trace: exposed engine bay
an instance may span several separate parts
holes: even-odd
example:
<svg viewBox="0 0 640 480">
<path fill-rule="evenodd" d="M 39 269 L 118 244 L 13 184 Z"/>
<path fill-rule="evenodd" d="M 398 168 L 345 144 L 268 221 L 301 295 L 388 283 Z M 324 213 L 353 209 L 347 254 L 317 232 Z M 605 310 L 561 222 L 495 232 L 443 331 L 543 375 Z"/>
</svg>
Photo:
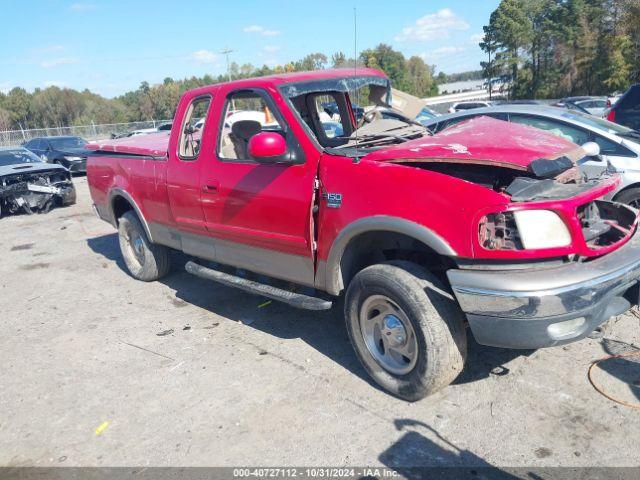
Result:
<svg viewBox="0 0 640 480">
<path fill-rule="evenodd" d="M 522 202 L 538 200 L 569 198 L 591 189 L 601 181 L 601 178 L 589 179 L 580 174 L 578 169 L 565 170 L 555 178 L 537 178 L 533 173 L 497 166 L 488 167 L 483 165 L 459 163 L 437 162 L 432 161 L 418 162 L 407 162 L 407 165 L 441 173 L 483 186 L 497 192 L 508 194 L 513 202 Z M 405 162 L 398 161 L 393 163 L 401 164 Z"/>
<path fill-rule="evenodd" d="M 50 170 L 29 172 L 0 176 L 0 216 L 19 213 L 31 214 L 49 212 L 52 208 L 74 204 L 76 200 L 76 191 L 71 179 L 71 174 L 62 167 Z"/>
</svg>

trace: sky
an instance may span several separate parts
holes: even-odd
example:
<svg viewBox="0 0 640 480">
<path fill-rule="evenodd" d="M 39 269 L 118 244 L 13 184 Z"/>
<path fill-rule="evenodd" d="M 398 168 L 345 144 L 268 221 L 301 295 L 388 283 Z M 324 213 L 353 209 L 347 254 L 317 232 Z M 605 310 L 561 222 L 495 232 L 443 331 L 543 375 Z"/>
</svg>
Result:
<svg viewBox="0 0 640 480">
<path fill-rule="evenodd" d="M 309 53 L 320 52 L 328 56 L 340 50 L 352 58 L 354 50 L 354 7 L 357 13 L 357 51 L 386 42 L 406 56 L 419 55 L 439 72 L 453 73 L 477 69 L 484 56 L 477 45 L 491 12 L 497 7 L 499 0 L 326 0 L 319 1 L 287 0 L 210 0 L 97 0 L 75 1 L 51 0 L 0 0 L 4 20 L 0 29 L 0 91 L 5 92 L 16 85 L 30 90 L 54 85 L 82 90 L 86 88 L 110 98 L 138 87 L 141 82 L 160 83 L 166 76 L 176 79 L 207 74 L 216 75 L 226 72 L 226 62 L 222 50 L 230 48 L 230 61 L 273 66 L 300 59 Z"/>
</svg>

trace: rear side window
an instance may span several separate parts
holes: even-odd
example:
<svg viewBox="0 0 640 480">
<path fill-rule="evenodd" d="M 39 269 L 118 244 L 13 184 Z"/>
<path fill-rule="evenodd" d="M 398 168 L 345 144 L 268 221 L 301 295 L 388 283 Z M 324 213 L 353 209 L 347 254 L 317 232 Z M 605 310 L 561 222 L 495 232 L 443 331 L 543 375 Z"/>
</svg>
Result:
<svg viewBox="0 0 640 480">
<path fill-rule="evenodd" d="M 181 130 L 179 146 L 179 157 L 183 160 L 192 161 L 198 158 L 201 148 L 202 132 L 203 132 L 208 110 L 211 102 L 211 97 L 207 95 L 208 96 L 198 97 L 193 100 L 187 108 L 182 125 Z"/>
<path fill-rule="evenodd" d="M 544 130 L 570 141 L 578 145 L 582 145 L 590 140 L 590 134 L 588 131 L 577 128 L 561 122 L 546 118 L 526 115 L 514 115 L 510 115 L 510 120 L 513 122 L 534 127 L 539 129 Z"/>
<path fill-rule="evenodd" d="M 25 144 L 25 147 L 31 149 L 39 149 L 42 143 L 40 139 L 32 139 Z"/>
</svg>

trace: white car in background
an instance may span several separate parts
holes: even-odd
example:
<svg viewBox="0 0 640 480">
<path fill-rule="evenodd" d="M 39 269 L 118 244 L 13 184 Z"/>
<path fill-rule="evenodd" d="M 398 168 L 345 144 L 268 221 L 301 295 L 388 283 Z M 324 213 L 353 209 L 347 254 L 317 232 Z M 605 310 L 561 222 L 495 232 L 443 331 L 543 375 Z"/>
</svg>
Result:
<svg viewBox="0 0 640 480">
<path fill-rule="evenodd" d="M 205 118 L 200 118 L 194 125 L 194 129 L 201 130 L 205 123 Z"/>
<path fill-rule="evenodd" d="M 640 208 L 640 132 L 589 114 L 557 107 L 526 105 L 500 105 L 493 107 L 456 113 L 435 118 L 425 125 L 434 134 L 461 122 L 479 116 L 487 116 L 500 120 L 519 123 L 548 131 L 579 145 L 583 145 L 589 142 L 595 142 L 599 147 L 599 157 L 591 157 L 580 166 L 590 176 L 597 176 L 606 169 L 609 162 L 620 172 L 622 181 L 617 190 L 610 194 L 613 200 L 628 204 L 636 208 Z"/>
<path fill-rule="evenodd" d="M 455 113 L 460 111 L 464 111 L 479 108 L 490 107 L 495 104 L 491 101 L 465 101 L 453 103 L 449 109 L 448 108 L 449 113 Z"/>
</svg>

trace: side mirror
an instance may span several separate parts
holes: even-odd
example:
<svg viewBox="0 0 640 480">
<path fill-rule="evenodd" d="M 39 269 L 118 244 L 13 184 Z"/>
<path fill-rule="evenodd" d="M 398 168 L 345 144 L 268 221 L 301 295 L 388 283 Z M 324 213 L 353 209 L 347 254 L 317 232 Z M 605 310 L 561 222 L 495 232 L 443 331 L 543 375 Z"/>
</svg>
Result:
<svg viewBox="0 0 640 480">
<path fill-rule="evenodd" d="M 588 157 L 596 157 L 600 155 L 600 148 L 598 144 L 594 142 L 588 142 L 584 144 L 583 143 L 582 148 Z"/>
<path fill-rule="evenodd" d="M 282 162 L 287 150 L 287 144 L 283 136 L 278 133 L 268 131 L 259 133 L 251 137 L 248 143 L 248 152 L 251 158 L 260 163 L 277 163 Z"/>
</svg>

